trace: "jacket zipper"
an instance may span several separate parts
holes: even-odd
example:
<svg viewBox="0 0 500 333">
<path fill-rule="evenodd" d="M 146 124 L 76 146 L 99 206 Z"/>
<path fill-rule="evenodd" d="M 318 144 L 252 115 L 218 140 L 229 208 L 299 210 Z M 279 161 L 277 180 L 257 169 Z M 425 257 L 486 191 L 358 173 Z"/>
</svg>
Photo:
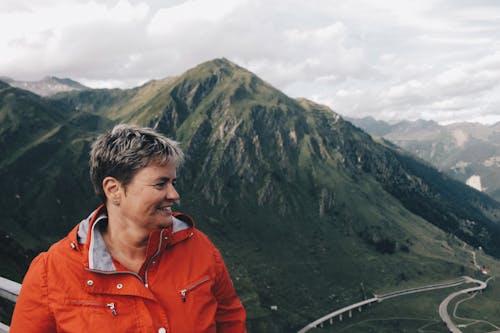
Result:
<svg viewBox="0 0 500 333">
<path fill-rule="evenodd" d="M 202 284 L 209 281 L 211 279 L 208 277 L 205 278 L 191 285 L 186 288 L 179 291 L 180 294 L 183 302 L 186 302 L 187 295 L 188 293 Z"/>
<path fill-rule="evenodd" d="M 138 274 L 134 272 L 128 271 L 117 271 L 119 272 L 113 271 L 111 272 L 92 269 L 88 269 L 88 267 L 86 270 L 97 273 L 109 275 L 120 274 L 131 274 L 138 278 L 145 286 L 147 288 L 149 288 L 149 286 L 147 278 L 147 273 L 151 263 L 158 255 L 161 251 L 163 241 L 163 236 L 164 230 L 162 230 L 160 236 L 160 241 L 158 247 L 158 248 L 151 258 L 149 259 L 145 269 L 144 279 Z"/>
<path fill-rule="evenodd" d="M 164 230 L 162 230 L 160 234 L 160 241 L 158 245 L 158 247 L 156 251 L 151 257 L 148 261 L 148 262 L 145 268 L 144 277 L 144 284 L 146 288 L 149 288 L 148 277 L 148 270 L 151 264 L 159 254 L 161 251 L 162 246 L 163 242 L 163 238 Z"/>
<path fill-rule="evenodd" d="M 156 258 L 160 253 L 163 247 L 163 242 L 164 238 L 163 235 L 165 230 L 162 230 L 160 234 L 160 241 L 158 245 L 157 251 L 153 254 L 146 265 L 145 270 L 144 276 L 144 280 L 143 282 L 146 288 L 149 288 L 148 277 L 148 271 L 151 264 Z M 195 234 L 191 232 L 185 240 L 190 238 Z"/>
<path fill-rule="evenodd" d="M 110 309 L 112 315 L 115 316 L 117 315 L 116 306 L 114 302 L 106 303 L 107 304 L 95 302 L 86 302 L 74 301 L 70 304 L 87 306 L 102 307 L 106 307 Z"/>
<path fill-rule="evenodd" d="M 160 235 L 161 239 L 159 243 L 157 251 L 153 254 L 153 256 L 149 259 L 145 269 L 144 279 L 138 274 L 134 272 L 128 271 L 117 271 L 119 272 L 113 271 L 105 271 L 87 268 L 84 269 L 91 272 L 93 272 L 107 275 L 122 274 L 129 274 L 133 275 L 139 279 L 145 286 L 147 288 L 149 288 L 149 285 L 147 277 L 148 277 L 148 270 L 151 264 L 161 251 L 163 242 L 163 236 L 164 230 L 162 230 Z M 191 232 L 185 240 L 190 238 L 195 234 Z"/>
</svg>

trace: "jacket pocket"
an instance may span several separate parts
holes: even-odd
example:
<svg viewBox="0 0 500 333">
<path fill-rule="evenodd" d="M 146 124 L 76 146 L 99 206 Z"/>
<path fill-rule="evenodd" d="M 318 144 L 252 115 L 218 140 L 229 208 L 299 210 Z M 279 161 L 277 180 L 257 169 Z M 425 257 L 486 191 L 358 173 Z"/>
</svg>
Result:
<svg viewBox="0 0 500 333">
<path fill-rule="evenodd" d="M 123 297 L 99 296 L 93 298 L 89 297 L 83 297 L 79 298 L 77 294 L 76 297 L 70 297 L 57 304 L 55 311 L 56 322 L 59 329 L 58 332 L 81 332 L 96 333 L 107 332 L 136 333 L 141 331 L 139 326 L 141 313 L 140 309 L 136 307 L 136 302 L 132 299 L 127 299 Z"/>
<path fill-rule="evenodd" d="M 111 301 L 111 302 L 92 301 L 70 300 L 66 302 L 69 305 L 78 307 L 82 307 L 98 311 L 100 312 L 105 311 L 109 311 L 109 312 L 112 316 L 116 316 L 118 314 L 117 309 L 116 303 Z"/>
<path fill-rule="evenodd" d="M 196 282 L 188 283 L 186 287 L 183 288 L 178 291 L 180 295 L 183 302 L 186 302 L 188 295 L 189 294 L 194 291 L 201 288 L 201 287 L 205 285 L 210 281 L 210 277 L 209 276 L 205 276 L 201 278 L 194 281 Z"/>
</svg>

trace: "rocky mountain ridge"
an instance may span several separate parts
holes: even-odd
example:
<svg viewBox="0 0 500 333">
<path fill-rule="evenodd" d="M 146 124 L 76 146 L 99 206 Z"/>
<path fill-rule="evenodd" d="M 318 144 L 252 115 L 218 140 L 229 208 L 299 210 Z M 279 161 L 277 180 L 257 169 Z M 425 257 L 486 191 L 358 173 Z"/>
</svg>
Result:
<svg viewBox="0 0 500 333">
<path fill-rule="evenodd" d="M 368 117 L 361 119 L 348 119 L 353 123 L 369 133 L 377 136 L 381 136 L 436 166 L 440 170 L 478 190 L 487 193 L 500 202 L 500 123 L 485 125 L 477 123 L 456 123 L 444 126 L 432 121 L 419 120 L 412 122 L 407 121 L 391 124 Z"/>
<path fill-rule="evenodd" d="M 250 332 L 291 332 L 323 314 L 326 309 L 352 303 L 367 293 L 396 286 L 443 279 L 475 271 L 463 242 L 482 247 L 492 255 L 500 256 L 500 248 L 495 240 L 500 236 L 500 204 L 437 171 L 387 142 L 375 140 L 326 107 L 307 100 L 290 98 L 250 72 L 224 59 L 216 59 L 195 67 L 177 78 L 155 81 L 129 90 L 105 89 L 68 92 L 45 98 L 6 85 L 0 86 L 0 148 L 6 151 L 0 162 L 0 185 L 11 190 L 0 194 L 0 229 L 28 248 L 39 250 L 60 237 L 97 205 L 89 182 L 87 161 L 90 144 L 98 134 L 117 123 L 128 122 L 150 126 L 181 142 L 187 161 L 178 174 L 178 188 L 182 198 L 178 208 L 194 217 L 198 227 L 210 236 L 223 253 L 238 291 L 248 311 Z"/>
<path fill-rule="evenodd" d="M 43 96 L 48 96 L 53 95 L 60 92 L 73 91 L 78 91 L 85 90 L 89 89 L 89 88 L 73 80 L 66 78 L 60 78 L 52 76 L 48 76 L 38 81 L 23 81 L 17 80 L 7 77 L 0 77 L 0 81 L 2 81 L 14 87 L 30 91 L 38 95 Z"/>
</svg>

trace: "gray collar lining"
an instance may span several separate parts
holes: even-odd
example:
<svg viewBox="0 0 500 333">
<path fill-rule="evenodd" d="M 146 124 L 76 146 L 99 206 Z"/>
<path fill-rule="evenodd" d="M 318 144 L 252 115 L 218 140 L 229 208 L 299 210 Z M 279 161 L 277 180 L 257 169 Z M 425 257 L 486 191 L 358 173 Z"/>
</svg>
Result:
<svg viewBox="0 0 500 333">
<path fill-rule="evenodd" d="M 103 239 L 100 229 L 101 228 L 95 227 L 102 224 L 104 220 L 107 221 L 107 215 L 103 212 L 96 220 L 92 226 L 92 230 L 88 256 L 89 256 L 89 268 L 93 270 L 98 270 L 107 272 L 116 271 L 115 265 Z M 90 219 L 93 214 L 91 214 L 88 218 L 82 221 L 79 225 L 77 234 L 79 243 L 83 244 L 86 242 L 89 230 Z M 189 228 L 188 224 L 181 220 L 173 217 L 173 223 L 172 232 L 175 233 Z"/>
</svg>

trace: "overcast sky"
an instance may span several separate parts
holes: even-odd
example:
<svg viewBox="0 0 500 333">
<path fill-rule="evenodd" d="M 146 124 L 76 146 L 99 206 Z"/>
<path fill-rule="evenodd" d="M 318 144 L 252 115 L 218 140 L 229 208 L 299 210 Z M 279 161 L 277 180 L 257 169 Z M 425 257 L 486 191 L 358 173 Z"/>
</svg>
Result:
<svg viewBox="0 0 500 333">
<path fill-rule="evenodd" d="M 179 75 L 197 64 L 222 56 L 251 71 L 292 97 L 304 97 L 329 106 L 341 115 L 353 117 L 373 116 L 378 119 L 392 121 L 404 119 L 431 119 L 444 123 L 459 121 L 474 121 L 492 123 L 500 121 L 500 1 L 472 0 L 299 0 L 155 0 L 151 1 L 141 0 L 0 0 L 0 76 L 8 76 L 18 80 L 37 80 L 47 76 L 69 77 L 91 87 L 134 87 L 149 80 Z"/>
</svg>

